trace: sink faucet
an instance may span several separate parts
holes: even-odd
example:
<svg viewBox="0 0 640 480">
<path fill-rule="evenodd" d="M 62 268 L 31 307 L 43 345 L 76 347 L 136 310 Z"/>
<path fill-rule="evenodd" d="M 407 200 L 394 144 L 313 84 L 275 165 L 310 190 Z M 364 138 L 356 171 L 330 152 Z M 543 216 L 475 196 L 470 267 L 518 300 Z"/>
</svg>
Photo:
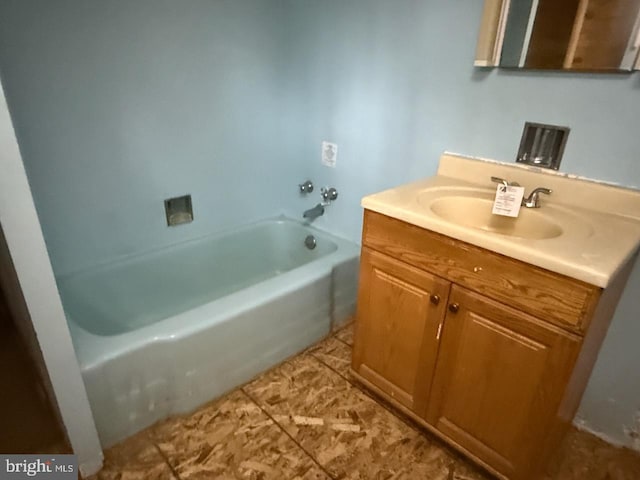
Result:
<svg viewBox="0 0 640 480">
<path fill-rule="evenodd" d="M 505 179 L 498 177 L 492 176 L 491 179 L 492 182 L 502 184 L 507 187 L 509 186 L 513 186 L 517 187 L 520 186 L 519 183 L 515 182 L 511 182 Z"/>
<path fill-rule="evenodd" d="M 539 195 L 541 193 L 548 195 L 552 194 L 552 190 L 547 188 L 542 187 L 538 187 L 533 190 L 527 198 L 523 198 L 521 205 L 526 208 L 540 208 Z M 511 182 L 505 179 L 498 177 L 492 176 L 491 179 L 492 182 L 501 184 L 506 187 L 511 186 L 520 187 L 519 183 L 515 182 Z"/>
<path fill-rule="evenodd" d="M 528 197 L 522 200 L 522 206 L 529 208 L 540 208 L 539 198 L 539 194 L 542 193 L 548 195 L 552 193 L 551 189 L 541 187 L 537 187 L 531 192 Z"/>
</svg>

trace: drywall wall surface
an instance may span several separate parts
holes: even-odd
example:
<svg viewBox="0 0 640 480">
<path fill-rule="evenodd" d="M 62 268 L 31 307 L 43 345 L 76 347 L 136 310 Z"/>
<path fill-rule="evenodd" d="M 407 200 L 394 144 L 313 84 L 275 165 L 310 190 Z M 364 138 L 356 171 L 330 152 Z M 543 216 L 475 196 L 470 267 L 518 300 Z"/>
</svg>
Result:
<svg viewBox="0 0 640 480">
<path fill-rule="evenodd" d="M 20 285 L 42 353 L 64 425 L 70 442 L 84 474 L 92 474 L 102 466 L 102 452 L 80 371 L 74 352 L 70 335 L 42 234 L 2 89 L 0 88 L 0 174 L 0 222 Z"/>
<path fill-rule="evenodd" d="M 640 187 L 640 136 L 636 133 L 640 120 L 640 73 L 600 75 L 473 68 L 473 59 L 483 3 L 472 0 L 457 2 L 402 0 L 348 0 L 340 1 L 288 0 L 286 6 L 288 36 L 286 56 L 291 59 L 281 81 L 288 86 L 283 103 L 290 118 L 291 145 L 300 161 L 308 162 L 318 183 L 333 184 L 342 195 L 316 223 L 322 227 L 356 241 L 360 239 L 362 212 L 358 202 L 365 195 L 435 174 L 440 154 L 445 150 L 503 161 L 515 161 L 525 120 L 571 127 L 561 170 L 628 186 Z M 637 347 L 639 308 L 633 297 L 640 288 L 640 266 L 636 263 L 583 401 L 579 415 L 583 426 L 622 444 L 639 447 L 630 430 L 639 426 L 640 376 L 630 373 L 640 368 L 640 351 Z M 320 141 L 334 141 L 339 147 L 336 169 L 320 166 Z"/>
<path fill-rule="evenodd" d="M 63 0 L 57 1 L 29 0 L 0 3 L 0 68 L 25 165 L 56 275 L 66 273 L 124 256 L 183 241 L 284 212 L 288 200 L 296 200 L 298 179 L 291 174 L 282 140 L 278 104 L 280 57 L 279 1 L 245 0 L 191 0 L 183 3 L 172 0 Z M 185 194 L 192 194 L 194 221 L 187 225 L 167 228 L 163 200 Z"/>
<path fill-rule="evenodd" d="M 612 443 L 625 446 L 640 451 L 640 377 L 638 373 L 640 366 L 640 354 L 636 344 L 640 336 L 640 303 L 637 299 L 637 293 L 640 288 L 640 261 L 637 260 L 617 309 L 615 316 L 606 337 L 576 418 L 575 422 L 579 427 L 593 432 Z"/>
<path fill-rule="evenodd" d="M 290 0 L 285 9 L 289 32 L 288 69 L 282 81 L 288 84 L 287 106 L 295 120 L 290 123 L 291 141 L 297 143 L 299 161 L 311 159 L 315 177 L 322 183 L 339 183 L 348 199 L 322 219 L 330 230 L 358 240 L 360 230 L 358 202 L 361 196 L 435 173 L 440 154 L 445 150 L 504 161 L 514 161 L 525 121 L 555 124 L 572 128 L 560 170 L 640 188 L 640 164 L 636 161 L 640 139 L 634 132 L 640 120 L 640 110 L 633 105 L 640 94 L 640 74 L 578 74 L 473 68 L 473 61 L 482 3 L 469 0 L 463 2 L 358 0 L 336 1 Z M 321 140 L 333 141 L 340 146 L 336 169 L 321 167 L 319 157 Z"/>
</svg>

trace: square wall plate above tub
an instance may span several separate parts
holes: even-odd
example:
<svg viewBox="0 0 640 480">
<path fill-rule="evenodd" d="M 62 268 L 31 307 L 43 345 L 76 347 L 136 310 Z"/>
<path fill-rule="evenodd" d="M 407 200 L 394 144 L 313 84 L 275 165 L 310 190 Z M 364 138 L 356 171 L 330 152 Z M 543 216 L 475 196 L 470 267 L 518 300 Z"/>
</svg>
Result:
<svg viewBox="0 0 640 480">
<path fill-rule="evenodd" d="M 164 200 L 166 217 L 168 226 L 176 226 L 182 224 L 193 222 L 193 216 L 191 194 L 178 197 L 171 198 Z"/>
</svg>

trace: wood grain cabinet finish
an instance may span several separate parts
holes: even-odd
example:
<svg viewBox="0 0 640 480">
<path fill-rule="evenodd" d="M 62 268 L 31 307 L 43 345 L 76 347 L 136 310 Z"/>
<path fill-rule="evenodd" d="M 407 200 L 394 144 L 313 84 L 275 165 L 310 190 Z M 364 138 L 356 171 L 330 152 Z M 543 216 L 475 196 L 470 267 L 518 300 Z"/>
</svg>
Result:
<svg viewBox="0 0 640 480">
<path fill-rule="evenodd" d="M 600 294 L 599 288 L 504 256 L 403 222 L 374 212 L 366 211 L 363 232 L 363 245 L 419 268 L 430 272 L 505 304 L 578 332 L 583 331 L 587 326 Z"/>
<path fill-rule="evenodd" d="M 516 480 L 536 479 L 561 441 L 578 407 L 601 343 L 633 262 L 629 262 L 606 290 L 514 260 L 371 211 L 365 211 L 357 316 L 352 372 L 357 379 L 415 420 L 500 478 Z"/>
<path fill-rule="evenodd" d="M 545 438 L 545 418 L 558 407 L 580 346 L 580 338 L 529 315 L 454 285 L 449 301 L 451 305 L 458 305 L 456 311 L 447 314 L 442 337 L 441 351 L 426 420 L 445 435 L 509 477 L 522 478 L 536 466 L 530 463 L 538 455 Z"/>
<path fill-rule="evenodd" d="M 449 282 L 364 247 L 361 257 L 360 287 L 358 303 L 361 315 L 368 320 L 357 324 L 359 343 L 354 347 L 353 364 L 361 375 L 404 406 L 415 412 L 424 413 L 437 354 L 438 340 L 438 330 L 442 328 L 442 322 L 449 289 Z"/>
</svg>

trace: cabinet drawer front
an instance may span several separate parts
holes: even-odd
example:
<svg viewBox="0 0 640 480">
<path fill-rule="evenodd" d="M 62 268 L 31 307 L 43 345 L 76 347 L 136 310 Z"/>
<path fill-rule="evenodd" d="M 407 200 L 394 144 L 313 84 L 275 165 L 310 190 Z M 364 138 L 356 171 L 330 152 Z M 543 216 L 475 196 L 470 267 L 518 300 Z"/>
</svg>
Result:
<svg viewBox="0 0 640 480">
<path fill-rule="evenodd" d="M 586 330 L 586 322 L 597 302 L 601 290 L 597 287 L 489 251 L 377 213 L 365 210 L 363 234 L 363 244 L 371 248 L 438 275 L 472 290 L 546 320 L 577 331 Z"/>
</svg>

